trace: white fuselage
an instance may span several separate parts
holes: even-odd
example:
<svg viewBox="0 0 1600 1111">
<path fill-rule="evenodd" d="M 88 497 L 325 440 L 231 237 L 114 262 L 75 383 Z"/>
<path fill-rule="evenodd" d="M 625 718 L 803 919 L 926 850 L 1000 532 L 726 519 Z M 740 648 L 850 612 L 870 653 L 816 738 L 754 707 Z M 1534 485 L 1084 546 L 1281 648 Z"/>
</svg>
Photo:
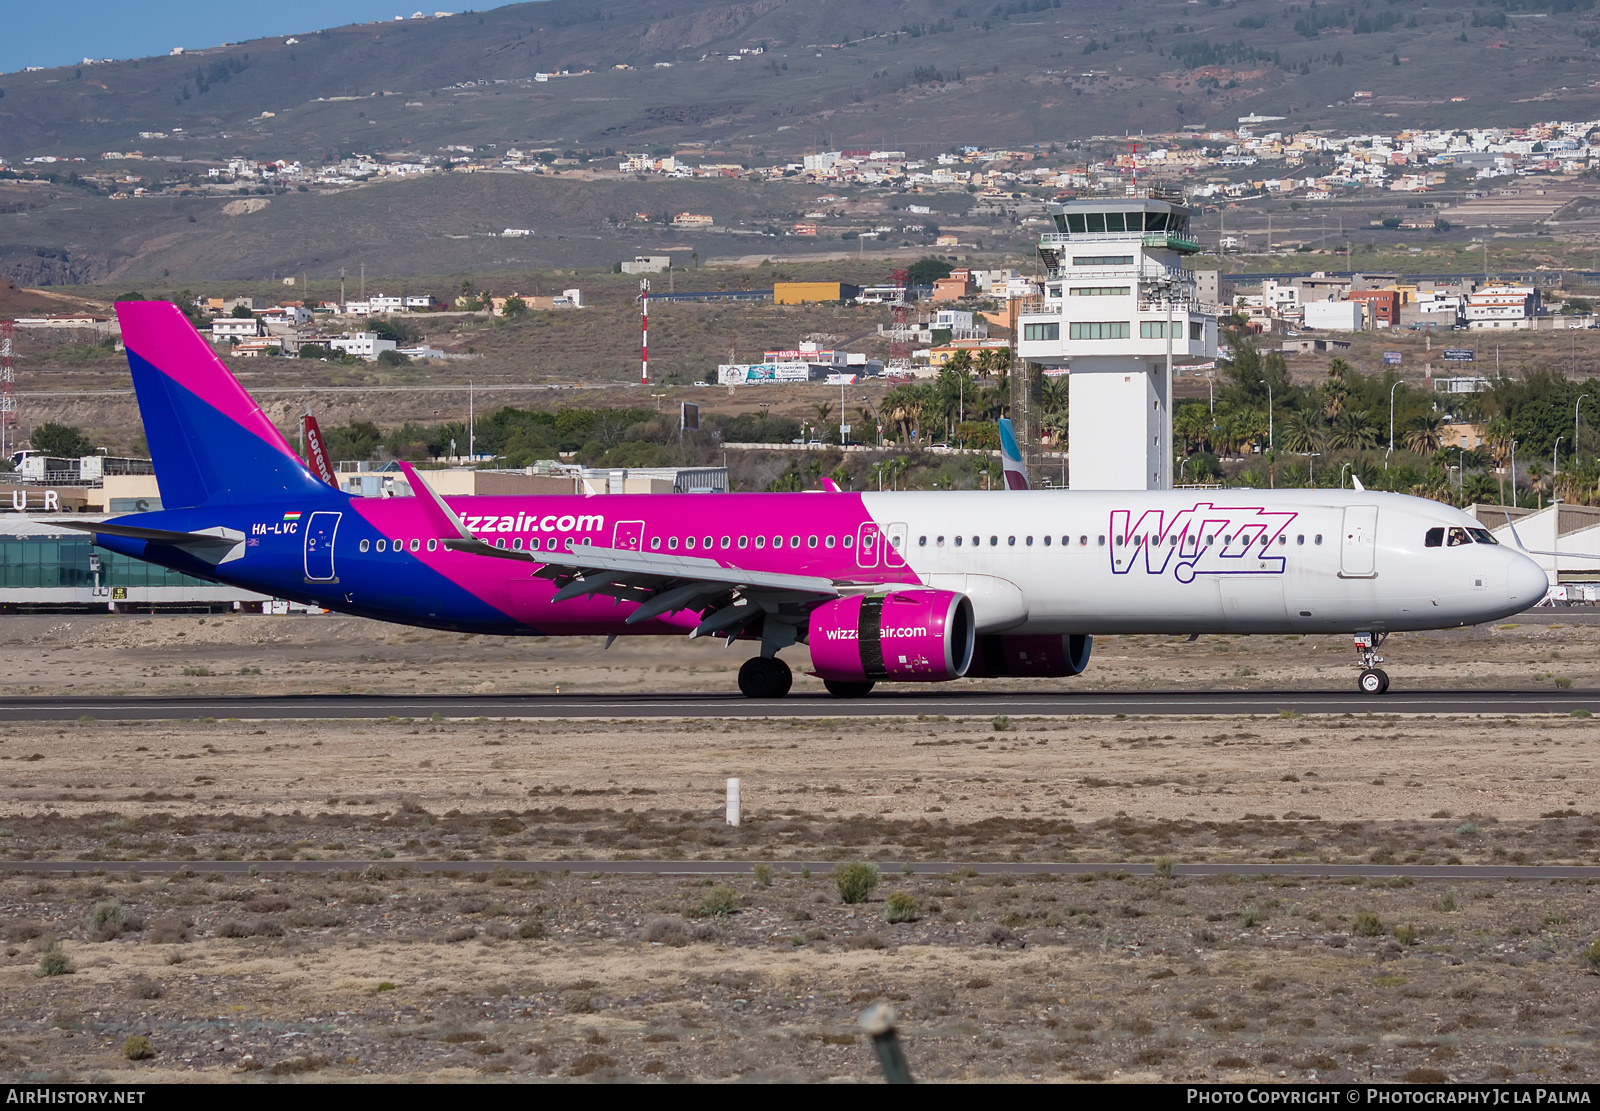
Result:
<svg viewBox="0 0 1600 1111">
<path fill-rule="evenodd" d="M 1145 492 L 892 493 L 863 495 L 867 510 L 925 585 L 964 592 L 972 599 L 979 632 L 1056 633 L 1247 633 L 1380 632 L 1457 627 L 1496 619 L 1536 605 L 1548 589 L 1546 575 L 1530 558 L 1511 548 L 1477 541 L 1428 547 L 1429 529 L 1482 530 L 1476 521 L 1451 507 L 1425 499 L 1364 491 L 1273 491 L 1216 489 Z"/>
</svg>

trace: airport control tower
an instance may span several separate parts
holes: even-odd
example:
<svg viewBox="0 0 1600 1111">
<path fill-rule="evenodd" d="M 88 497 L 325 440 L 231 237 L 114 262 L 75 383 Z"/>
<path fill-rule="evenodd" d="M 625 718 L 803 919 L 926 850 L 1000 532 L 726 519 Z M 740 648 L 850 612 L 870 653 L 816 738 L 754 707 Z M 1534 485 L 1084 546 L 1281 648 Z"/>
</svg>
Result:
<svg viewBox="0 0 1600 1111">
<path fill-rule="evenodd" d="M 1165 196 L 1153 190 L 1145 197 L 1070 200 L 1053 211 L 1056 230 L 1042 235 L 1037 248 L 1047 269 L 1043 297 L 1027 300 L 1018 316 L 1018 357 L 1040 367 L 1069 369 L 1069 441 L 1070 485 L 1073 489 L 1164 489 L 1173 486 L 1172 414 L 1173 378 L 1186 365 L 1216 359 L 1218 306 L 1198 302 L 1193 270 L 1183 268 L 1184 259 L 1201 249 L 1189 230 L 1190 210 L 1177 195 Z"/>
</svg>

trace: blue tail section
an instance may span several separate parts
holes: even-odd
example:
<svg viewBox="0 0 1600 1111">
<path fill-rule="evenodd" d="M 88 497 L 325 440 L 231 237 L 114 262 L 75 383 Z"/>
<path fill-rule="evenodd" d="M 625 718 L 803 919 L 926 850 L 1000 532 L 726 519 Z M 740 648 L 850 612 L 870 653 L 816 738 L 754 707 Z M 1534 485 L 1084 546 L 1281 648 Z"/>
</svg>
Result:
<svg viewBox="0 0 1600 1111">
<path fill-rule="evenodd" d="M 165 302 L 122 302 L 117 307 L 129 363 L 164 506 L 168 509 L 243 502 L 259 502 L 312 495 L 323 501 L 331 492 L 307 467 L 175 305 Z"/>
</svg>

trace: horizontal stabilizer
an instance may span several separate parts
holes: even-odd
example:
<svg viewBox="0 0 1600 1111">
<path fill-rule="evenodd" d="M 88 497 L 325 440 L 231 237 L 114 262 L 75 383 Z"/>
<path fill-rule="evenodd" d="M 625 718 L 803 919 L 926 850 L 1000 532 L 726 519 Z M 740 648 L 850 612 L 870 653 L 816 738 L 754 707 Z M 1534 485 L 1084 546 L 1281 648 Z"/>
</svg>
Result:
<svg viewBox="0 0 1600 1111">
<path fill-rule="evenodd" d="M 168 530 L 101 522 L 57 521 L 52 523 L 65 528 L 97 534 L 145 541 L 150 543 L 180 548 L 212 564 L 229 562 L 243 554 L 245 535 L 237 530 L 221 527 L 191 532 Z"/>
</svg>

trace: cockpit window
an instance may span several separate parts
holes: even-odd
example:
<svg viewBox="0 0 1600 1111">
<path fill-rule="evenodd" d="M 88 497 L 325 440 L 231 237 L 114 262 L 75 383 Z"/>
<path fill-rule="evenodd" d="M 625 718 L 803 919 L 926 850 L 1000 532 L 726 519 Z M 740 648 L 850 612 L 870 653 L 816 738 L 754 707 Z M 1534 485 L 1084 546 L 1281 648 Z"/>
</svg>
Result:
<svg viewBox="0 0 1600 1111">
<path fill-rule="evenodd" d="M 1427 530 L 1425 538 L 1425 546 L 1431 548 L 1439 547 L 1443 545 L 1444 534 L 1445 530 L 1441 527 Z"/>
<path fill-rule="evenodd" d="M 1472 528 L 1467 530 L 1476 542 L 1481 544 L 1494 545 L 1498 543 L 1488 530 L 1480 528 Z"/>
<path fill-rule="evenodd" d="M 1448 546 L 1461 546 L 1471 544 L 1472 541 L 1466 529 L 1461 527 L 1451 527 L 1449 530 Z"/>
</svg>

